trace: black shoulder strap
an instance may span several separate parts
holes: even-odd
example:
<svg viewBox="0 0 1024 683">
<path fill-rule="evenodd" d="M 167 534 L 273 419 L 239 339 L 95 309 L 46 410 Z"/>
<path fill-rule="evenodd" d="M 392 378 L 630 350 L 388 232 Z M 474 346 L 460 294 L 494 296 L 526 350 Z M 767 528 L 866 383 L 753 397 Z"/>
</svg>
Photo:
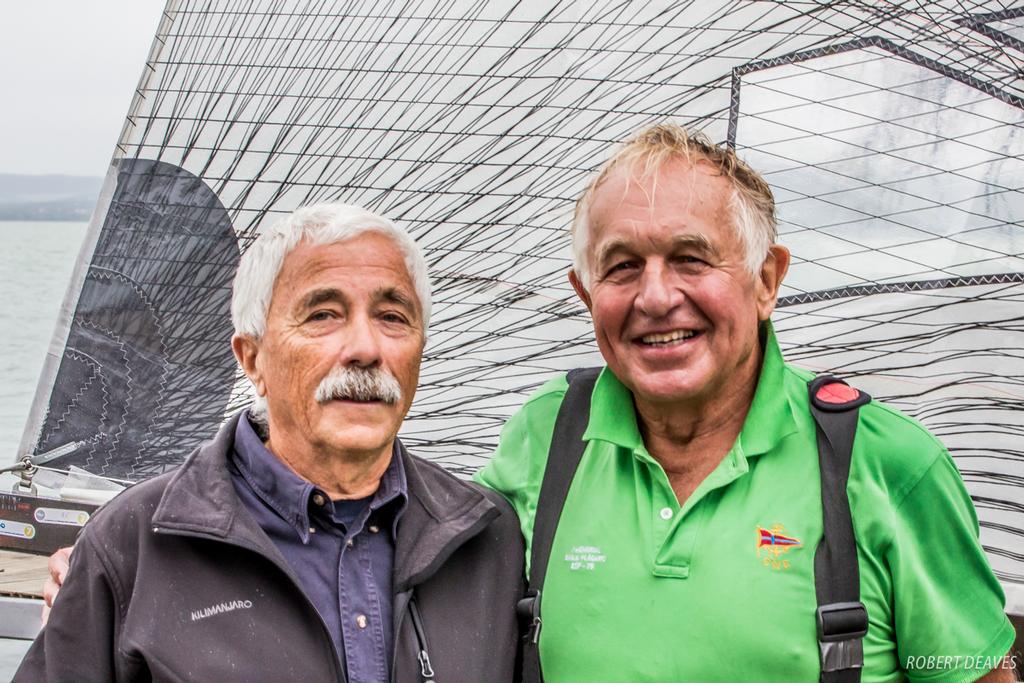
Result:
<svg viewBox="0 0 1024 683">
<path fill-rule="evenodd" d="M 587 368 L 570 371 L 567 376 L 569 386 L 561 404 L 556 420 L 534 518 L 531 542 L 531 555 L 528 592 L 525 598 L 519 602 L 517 609 L 523 628 L 522 683 L 542 683 L 538 644 L 541 626 L 540 599 L 554 537 L 565 500 L 586 446 L 582 438 L 589 421 L 590 400 L 600 368 Z"/>
<path fill-rule="evenodd" d="M 868 621 L 866 609 L 860 601 L 858 557 L 847 491 L 853 444 L 858 420 L 858 408 L 871 400 L 868 395 L 829 375 L 821 375 L 809 383 L 811 413 L 816 423 L 823 515 L 823 537 L 816 550 L 814 563 L 817 604 L 817 623 L 821 661 L 821 683 L 859 683 L 863 660 L 863 636 L 867 633 Z"/>
</svg>

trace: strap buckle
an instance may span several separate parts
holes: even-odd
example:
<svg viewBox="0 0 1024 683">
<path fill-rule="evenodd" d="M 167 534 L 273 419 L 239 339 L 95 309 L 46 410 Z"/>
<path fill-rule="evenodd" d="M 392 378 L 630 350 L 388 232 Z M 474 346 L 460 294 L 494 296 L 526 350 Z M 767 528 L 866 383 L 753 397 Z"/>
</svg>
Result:
<svg viewBox="0 0 1024 683">
<path fill-rule="evenodd" d="M 845 602 L 822 605 L 817 610 L 817 627 L 821 660 L 821 672 L 830 672 L 847 669 L 856 669 L 863 668 L 864 658 L 862 640 L 868 629 L 868 617 L 866 607 L 860 602 Z"/>
<path fill-rule="evenodd" d="M 517 602 L 516 611 L 520 625 L 520 629 L 525 639 L 535 645 L 538 643 L 541 626 L 540 609 L 540 591 L 535 589 L 529 589 L 524 597 Z"/>
</svg>

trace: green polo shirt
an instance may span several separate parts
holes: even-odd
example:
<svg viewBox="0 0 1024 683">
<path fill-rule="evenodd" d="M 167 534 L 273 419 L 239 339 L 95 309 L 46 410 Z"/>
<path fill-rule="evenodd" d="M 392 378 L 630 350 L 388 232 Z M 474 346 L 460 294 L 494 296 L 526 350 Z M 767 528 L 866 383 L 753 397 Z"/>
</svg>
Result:
<svg viewBox="0 0 1024 683">
<path fill-rule="evenodd" d="M 770 329 L 757 391 L 739 438 L 721 463 L 680 507 L 662 467 L 650 456 L 639 433 L 630 391 L 606 368 L 599 377 L 593 394 L 584 457 L 570 489 L 555 538 L 542 599 L 541 661 L 547 683 L 678 681 L 817 681 L 819 674 L 813 558 L 823 528 L 815 429 L 807 404 L 808 373 L 786 366 Z M 994 667 L 1014 642 L 1014 630 L 1003 613 L 1004 596 L 979 544 L 977 517 L 957 470 L 945 448 L 917 422 L 874 401 L 861 409 L 848 488 L 858 547 L 862 599 L 870 616 L 862 681 L 972 681 Z M 534 513 L 556 415 L 567 386 L 563 376 L 543 385 L 505 426 L 497 452 L 477 480 L 504 494 L 517 510 L 529 551 Z"/>
</svg>

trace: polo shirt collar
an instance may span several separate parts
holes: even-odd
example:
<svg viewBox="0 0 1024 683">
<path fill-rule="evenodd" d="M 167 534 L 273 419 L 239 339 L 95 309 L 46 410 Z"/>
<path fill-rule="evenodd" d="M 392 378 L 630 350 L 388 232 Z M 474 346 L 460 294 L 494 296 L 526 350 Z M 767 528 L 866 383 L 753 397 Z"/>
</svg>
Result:
<svg viewBox="0 0 1024 683">
<path fill-rule="evenodd" d="M 740 434 L 738 442 L 745 456 L 759 455 L 771 451 L 782 439 L 798 430 L 793 404 L 785 383 L 785 365 L 772 324 L 768 321 L 762 325 L 761 332 L 763 354 L 762 365 L 754 398 Z"/>
<path fill-rule="evenodd" d="M 638 426 L 635 407 L 632 393 L 612 372 L 606 365 L 598 376 L 591 398 L 590 419 L 583 436 L 584 441 L 597 440 L 609 442 L 635 452 L 646 452 Z"/>
<path fill-rule="evenodd" d="M 787 435 L 798 430 L 789 396 L 785 393 L 784 378 L 784 363 L 771 322 L 762 325 L 761 334 L 763 357 L 757 388 L 738 441 L 742 454 L 748 457 L 768 452 Z M 637 453 L 647 453 L 638 426 L 632 392 L 605 366 L 599 375 L 591 399 L 591 417 L 583 437 L 584 441 L 597 440 L 609 442 Z"/>
<path fill-rule="evenodd" d="M 328 499 L 326 493 L 294 472 L 267 448 L 250 422 L 247 411 L 237 422 L 233 457 L 234 463 L 239 472 L 262 502 L 291 526 L 304 543 L 308 542 L 310 523 L 309 513 L 311 496 L 318 493 Z M 398 452 L 397 439 L 391 460 L 369 505 L 370 512 L 376 511 L 395 500 L 392 535 L 407 502 L 407 483 L 403 464 Z"/>
</svg>

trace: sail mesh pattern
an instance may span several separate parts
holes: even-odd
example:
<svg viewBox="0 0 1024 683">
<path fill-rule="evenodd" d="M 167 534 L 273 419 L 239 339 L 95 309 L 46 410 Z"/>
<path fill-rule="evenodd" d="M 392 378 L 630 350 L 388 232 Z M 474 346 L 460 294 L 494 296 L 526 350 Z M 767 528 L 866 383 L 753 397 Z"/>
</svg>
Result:
<svg viewBox="0 0 1024 683">
<path fill-rule="evenodd" d="M 1000 2 L 551 2 L 205 1 L 169 3 L 114 161 L 155 160 L 196 176 L 219 198 L 243 251 L 263 227 L 299 206 L 338 200 L 361 205 L 400 221 L 424 247 L 433 278 L 435 311 L 416 401 L 401 434 L 412 450 L 465 475 L 485 463 L 503 422 L 531 390 L 560 370 L 600 363 L 588 317 L 567 283 L 569 224 L 574 200 L 612 147 L 640 127 L 665 118 L 703 129 L 714 139 L 732 144 L 772 185 L 778 199 L 781 239 L 795 255 L 775 320 L 787 357 L 814 370 L 832 370 L 922 420 L 948 444 L 978 506 L 984 541 L 1001 579 L 1023 581 L 1024 305 L 1021 215 L 1024 9 Z M 181 432 L 152 453 L 145 473 L 171 466 L 196 444 Z M 191 322 L 187 335 L 215 353 L 228 343 L 215 316 Z M 248 402 L 248 389 L 235 372 L 227 403 L 204 409 L 218 420 Z M 184 397 L 163 394 L 150 408 L 167 413 Z M 160 259 L 158 252 L 125 255 L 125 259 Z"/>
</svg>

